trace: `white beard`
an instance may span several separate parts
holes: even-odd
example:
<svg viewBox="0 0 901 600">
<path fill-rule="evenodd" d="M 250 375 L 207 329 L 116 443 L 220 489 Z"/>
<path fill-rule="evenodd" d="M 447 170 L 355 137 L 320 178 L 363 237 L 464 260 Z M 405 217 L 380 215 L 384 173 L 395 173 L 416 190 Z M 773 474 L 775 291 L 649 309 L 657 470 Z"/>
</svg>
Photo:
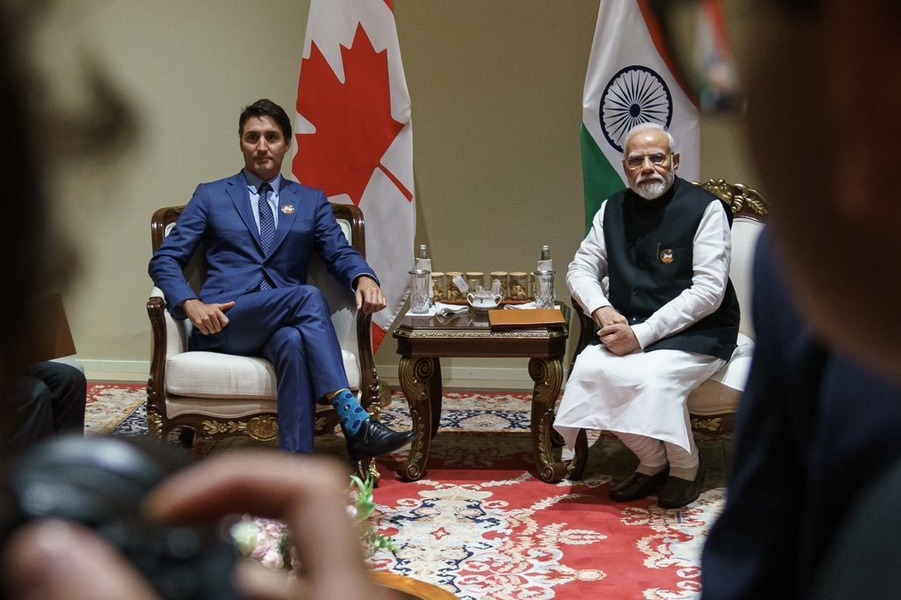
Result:
<svg viewBox="0 0 901 600">
<path fill-rule="evenodd" d="M 672 185 L 674 181 L 674 173 L 667 173 L 664 177 L 647 180 L 637 184 L 632 188 L 634 192 L 644 199 L 649 200 L 653 200 L 662 196 Z"/>
</svg>

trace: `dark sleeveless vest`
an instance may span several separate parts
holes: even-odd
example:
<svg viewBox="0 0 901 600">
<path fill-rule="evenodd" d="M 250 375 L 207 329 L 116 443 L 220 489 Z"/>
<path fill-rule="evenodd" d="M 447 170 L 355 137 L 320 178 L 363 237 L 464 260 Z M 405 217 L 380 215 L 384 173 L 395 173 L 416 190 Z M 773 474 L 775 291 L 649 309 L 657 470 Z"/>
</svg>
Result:
<svg viewBox="0 0 901 600">
<path fill-rule="evenodd" d="M 609 298 L 613 306 L 633 324 L 642 323 L 661 307 L 690 287 L 693 273 L 693 241 L 704 213 L 711 202 L 719 202 L 726 211 L 731 225 L 731 210 L 715 196 L 688 182 L 677 177 L 672 187 L 658 199 L 647 201 L 628 189 L 616 193 L 607 200 L 604 216 L 604 234 L 608 256 Z M 740 312 L 737 297 L 729 279 L 723 300 L 717 310 L 689 327 L 648 346 L 643 350 L 672 349 L 695 352 L 728 360 L 736 346 Z"/>
</svg>

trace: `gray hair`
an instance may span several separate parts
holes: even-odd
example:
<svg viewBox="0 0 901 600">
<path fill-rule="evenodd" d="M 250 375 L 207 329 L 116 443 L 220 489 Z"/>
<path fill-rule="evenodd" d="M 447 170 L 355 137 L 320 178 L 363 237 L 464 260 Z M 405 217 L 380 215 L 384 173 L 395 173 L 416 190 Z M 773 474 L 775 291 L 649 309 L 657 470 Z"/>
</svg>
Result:
<svg viewBox="0 0 901 600">
<path fill-rule="evenodd" d="M 661 131 L 666 135 L 670 148 L 671 153 L 676 153 L 675 141 L 672 136 L 663 125 L 655 122 L 645 122 L 633 126 L 625 135 L 622 142 L 623 152 L 623 159 L 627 158 L 627 148 L 631 139 L 636 135 L 648 131 Z"/>
</svg>

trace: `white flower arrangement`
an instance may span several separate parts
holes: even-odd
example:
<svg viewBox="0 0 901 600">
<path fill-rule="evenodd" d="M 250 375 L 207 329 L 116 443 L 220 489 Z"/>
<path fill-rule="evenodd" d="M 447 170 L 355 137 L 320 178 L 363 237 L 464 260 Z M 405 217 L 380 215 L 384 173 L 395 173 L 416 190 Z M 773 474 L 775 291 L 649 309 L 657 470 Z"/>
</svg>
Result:
<svg viewBox="0 0 901 600">
<path fill-rule="evenodd" d="M 282 521 L 245 515 L 230 528 L 230 535 L 240 554 L 255 559 L 270 568 L 297 571 L 300 567 L 288 529 Z M 371 558 L 378 550 L 398 551 L 392 537 L 379 534 L 377 525 L 371 518 L 376 509 L 373 495 L 374 481 L 370 476 L 365 481 L 352 474 L 349 494 L 348 515 L 358 523 L 366 559 Z"/>
</svg>

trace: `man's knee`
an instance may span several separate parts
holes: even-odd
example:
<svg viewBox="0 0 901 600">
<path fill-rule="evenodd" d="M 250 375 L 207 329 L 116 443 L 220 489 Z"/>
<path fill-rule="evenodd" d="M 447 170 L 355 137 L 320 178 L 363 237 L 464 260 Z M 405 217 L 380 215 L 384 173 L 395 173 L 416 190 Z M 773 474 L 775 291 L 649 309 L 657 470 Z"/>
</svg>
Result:
<svg viewBox="0 0 901 600">
<path fill-rule="evenodd" d="M 286 352 L 290 352 L 302 356 L 304 352 L 303 336 L 300 330 L 294 327 L 282 327 L 277 330 L 266 344 L 265 354 L 278 354 Z"/>
<path fill-rule="evenodd" d="M 18 410 L 32 411 L 37 409 L 37 407 L 49 407 L 52 396 L 51 391 L 44 381 L 38 378 L 30 376 L 21 376 L 14 379 L 11 385 L 8 393 L 10 402 Z"/>
<path fill-rule="evenodd" d="M 28 376 L 14 377 L 9 386 L 7 394 L 7 400 L 11 407 L 11 423 L 3 423 L 5 434 L 7 429 L 11 436 L 9 440 L 0 440 L 4 445 L 8 442 L 10 446 L 17 446 L 53 433 L 53 412 L 51 391 L 44 382 L 39 379 Z"/>
<path fill-rule="evenodd" d="M 310 285 L 305 285 L 304 287 L 309 295 L 310 302 L 315 304 L 321 310 L 326 314 L 330 313 L 328 301 L 320 288 Z"/>
<path fill-rule="evenodd" d="M 283 310 L 288 315 L 293 314 L 296 319 L 310 316 L 321 318 L 330 318 L 330 313 L 328 302 L 320 289 L 312 285 L 304 284 L 279 289 L 276 293 Z"/>
<path fill-rule="evenodd" d="M 576 357 L 570 377 L 578 377 L 585 372 L 589 378 L 603 377 L 608 371 L 612 373 L 618 372 L 615 362 L 610 361 L 611 358 L 619 358 L 612 355 L 605 355 L 606 351 L 603 347 L 597 346 L 588 346 Z"/>
<path fill-rule="evenodd" d="M 308 284 L 300 284 L 290 288 L 295 297 L 305 302 L 318 303 L 327 303 L 325 297 L 320 289 L 314 285 Z"/>
</svg>

